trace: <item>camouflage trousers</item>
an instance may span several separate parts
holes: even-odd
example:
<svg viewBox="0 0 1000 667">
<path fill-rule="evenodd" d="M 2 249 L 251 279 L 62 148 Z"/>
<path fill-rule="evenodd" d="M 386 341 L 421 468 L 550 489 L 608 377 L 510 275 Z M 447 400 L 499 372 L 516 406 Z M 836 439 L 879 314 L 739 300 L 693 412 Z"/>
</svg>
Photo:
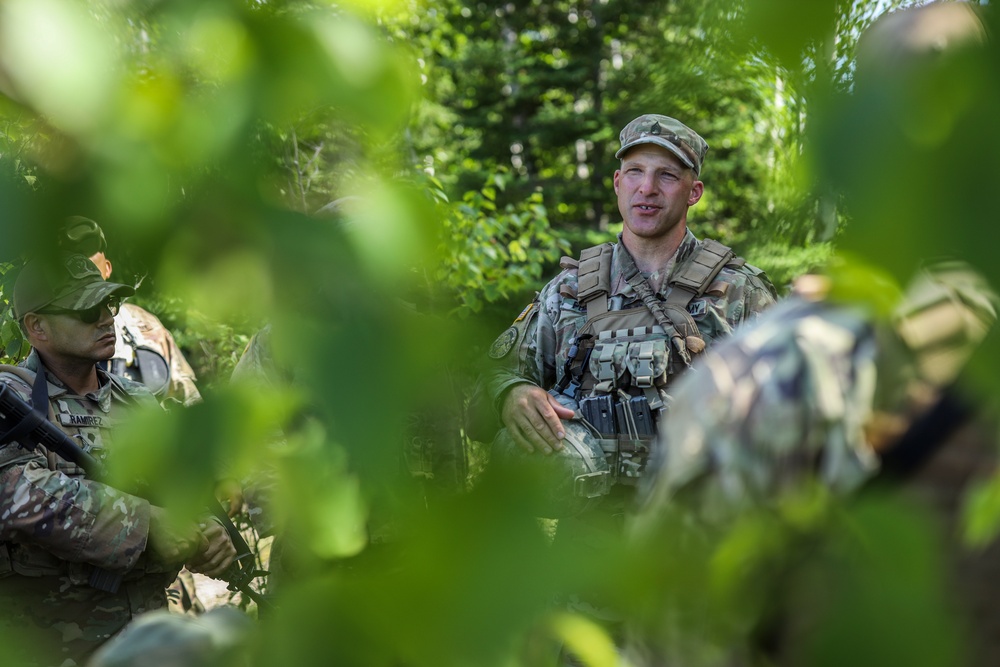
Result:
<svg viewBox="0 0 1000 667">
<path fill-rule="evenodd" d="M 118 632 L 137 614 L 167 606 L 164 576 L 149 576 L 122 584 L 117 593 L 109 593 L 72 583 L 68 577 L 56 576 L 33 577 L 10 575 L 0 579 L 0 642 L 4 655 L 3 664 L 32 667 L 84 665 L 91 654 Z"/>
</svg>

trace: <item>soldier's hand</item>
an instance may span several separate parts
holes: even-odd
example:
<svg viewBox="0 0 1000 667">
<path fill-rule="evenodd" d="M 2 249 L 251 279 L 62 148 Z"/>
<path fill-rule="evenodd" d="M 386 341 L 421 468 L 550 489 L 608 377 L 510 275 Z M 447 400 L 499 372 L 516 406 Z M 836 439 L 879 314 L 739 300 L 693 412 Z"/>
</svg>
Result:
<svg viewBox="0 0 1000 667">
<path fill-rule="evenodd" d="M 242 487 L 238 481 L 227 478 L 217 483 L 215 493 L 216 497 L 226 510 L 228 517 L 235 517 L 242 509 L 244 500 Z"/>
<path fill-rule="evenodd" d="M 201 534 L 205 540 L 203 546 L 185 565 L 191 571 L 215 578 L 220 577 L 234 560 L 236 555 L 236 550 L 224 528 L 217 522 L 213 520 L 206 520 L 201 526 Z"/>
<path fill-rule="evenodd" d="M 528 384 L 520 384 L 514 386 L 508 393 L 503 405 L 501 416 L 505 426 L 516 443 L 528 452 L 538 451 L 546 455 L 561 449 L 564 433 L 561 419 L 568 419 L 574 417 L 574 412 L 558 403 L 554 397 L 536 385 Z"/>
<path fill-rule="evenodd" d="M 195 525 L 181 526 L 171 521 L 166 510 L 160 507 L 151 505 L 149 529 L 147 540 L 147 550 L 163 563 L 174 565 L 179 565 L 203 548 L 204 537 Z"/>
</svg>

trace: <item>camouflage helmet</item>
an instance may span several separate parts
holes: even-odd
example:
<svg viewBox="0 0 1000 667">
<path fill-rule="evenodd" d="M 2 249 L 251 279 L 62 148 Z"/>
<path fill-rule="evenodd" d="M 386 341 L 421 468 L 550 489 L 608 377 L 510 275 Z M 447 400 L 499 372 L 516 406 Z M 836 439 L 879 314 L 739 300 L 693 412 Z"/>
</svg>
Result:
<svg viewBox="0 0 1000 667">
<path fill-rule="evenodd" d="M 511 466 L 524 473 L 538 486 L 538 493 L 534 495 L 533 510 L 537 516 L 552 518 L 563 518 L 579 514 L 599 498 L 609 493 L 612 481 L 611 471 L 598 435 L 582 419 L 563 420 L 565 434 L 562 449 L 548 456 L 526 452 L 517 445 L 505 429 L 500 431 L 493 445 L 493 457 L 502 465 Z"/>
</svg>

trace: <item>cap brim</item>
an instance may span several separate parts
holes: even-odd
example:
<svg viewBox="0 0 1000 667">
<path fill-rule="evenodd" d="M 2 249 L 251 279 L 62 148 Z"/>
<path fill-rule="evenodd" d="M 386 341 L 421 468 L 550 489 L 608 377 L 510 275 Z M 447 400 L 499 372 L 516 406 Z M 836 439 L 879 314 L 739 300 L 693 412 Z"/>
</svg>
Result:
<svg viewBox="0 0 1000 667">
<path fill-rule="evenodd" d="M 698 171 L 690 157 L 683 152 L 679 147 L 665 139 L 652 135 L 647 135 L 624 145 L 615 153 L 615 158 L 620 159 L 629 150 L 637 145 L 646 144 L 654 144 L 663 147 L 680 159 L 683 164 L 689 168 Z"/>
<path fill-rule="evenodd" d="M 49 305 L 72 310 L 84 310 L 100 304 L 109 296 L 114 295 L 124 297 L 133 296 L 136 290 L 132 287 L 124 284 L 96 281 L 53 301 Z"/>
</svg>

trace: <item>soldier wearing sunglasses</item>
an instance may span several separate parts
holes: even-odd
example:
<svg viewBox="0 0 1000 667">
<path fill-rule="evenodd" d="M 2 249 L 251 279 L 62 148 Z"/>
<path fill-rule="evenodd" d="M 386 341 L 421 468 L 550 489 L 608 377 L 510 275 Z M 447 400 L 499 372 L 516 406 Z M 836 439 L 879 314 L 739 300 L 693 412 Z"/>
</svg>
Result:
<svg viewBox="0 0 1000 667">
<path fill-rule="evenodd" d="M 175 401 L 188 406 L 201 400 L 194 371 L 177 345 L 171 333 L 154 314 L 134 304 L 126 303 L 115 316 L 115 325 L 118 337 L 115 353 L 108 363 L 109 371 L 145 384 L 161 402 Z M 87 256 L 98 268 L 105 280 L 109 280 L 113 269 L 104 232 L 96 221 L 81 216 L 72 216 L 66 220 L 60 235 L 60 244 L 66 251 Z"/>
<path fill-rule="evenodd" d="M 32 638 L 31 645 L 56 651 L 43 662 L 83 664 L 88 656 L 138 613 L 167 606 L 165 590 L 182 565 L 210 576 L 222 575 L 236 553 L 222 526 L 212 521 L 182 530 L 167 523 L 165 511 L 145 500 L 86 477 L 82 468 L 41 447 L 32 451 L 19 446 L 19 435 L 9 433 L 10 425 L 0 420 L 0 565 L 0 636 Z M 19 367 L 0 366 L 0 379 L 98 459 L 114 456 L 113 427 L 134 406 L 157 403 L 150 391 L 139 383 L 104 371 L 98 364 L 113 356 L 116 340 L 114 318 L 122 299 L 135 291 L 128 285 L 106 282 L 88 257 L 76 254 L 53 261 L 34 260 L 25 266 L 14 285 L 13 310 L 33 350 Z M 123 582 L 115 593 L 90 586 L 90 574 L 96 568 L 123 574 Z"/>
</svg>

